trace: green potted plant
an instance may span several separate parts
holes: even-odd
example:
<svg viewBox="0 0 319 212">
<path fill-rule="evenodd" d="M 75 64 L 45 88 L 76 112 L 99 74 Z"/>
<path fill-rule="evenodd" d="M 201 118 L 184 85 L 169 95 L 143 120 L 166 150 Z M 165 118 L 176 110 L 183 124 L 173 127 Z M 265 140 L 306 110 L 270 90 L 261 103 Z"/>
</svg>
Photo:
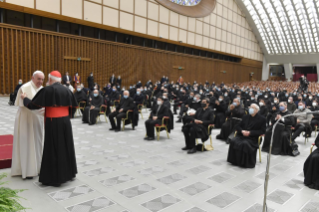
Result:
<svg viewBox="0 0 319 212">
<path fill-rule="evenodd" d="M 22 199 L 22 197 L 18 196 L 18 192 L 19 193 L 25 190 L 16 190 L 4 187 L 2 187 L 3 185 L 9 183 L 7 182 L 1 182 L 7 175 L 6 173 L 2 173 L 4 174 L 0 174 L 0 211 L 3 212 L 9 212 L 24 211 L 28 208 L 23 207 L 19 202 L 20 199 Z"/>
</svg>

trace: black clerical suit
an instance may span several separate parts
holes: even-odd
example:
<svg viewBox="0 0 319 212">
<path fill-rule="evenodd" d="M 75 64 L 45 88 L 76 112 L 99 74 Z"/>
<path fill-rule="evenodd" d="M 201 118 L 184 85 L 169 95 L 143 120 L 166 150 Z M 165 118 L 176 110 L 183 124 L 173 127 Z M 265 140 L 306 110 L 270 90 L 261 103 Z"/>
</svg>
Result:
<svg viewBox="0 0 319 212">
<path fill-rule="evenodd" d="M 138 94 L 136 93 L 133 98 L 133 100 L 136 106 L 140 104 L 143 104 L 144 98 L 143 94 Z"/>
<path fill-rule="evenodd" d="M 188 116 L 184 117 L 184 124 L 182 128 L 182 130 L 184 134 L 186 146 L 187 149 L 193 149 L 195 146 L 196 142 L 196 138 L 200 138 L 204 143 L 209 137 L 208 130 L 209 125 L 214 123 L 214 111 L 210 108 L 205 109 L 201 107 L 201 108 L 197 109 L 196 114 L 193 116 Z M 204 122 L 201 124 L 196 124 L 194 121 L 195 119 Z"/>
<path fill-rule="evenodd" d="M 319 114 L 313 114 L 314 117 L 312 118 L 311 122 L 311 126 L 313 130 L 315 130 L 315 126 L 316 124 L 319 128 Z M 318 105 L 316 106 L 311 106 L 309 109 L 312 111 L 317 111 L 319 110 L 319 106 Z"/>
<path fill-rule="evenodd" d="M 274 132 L 273 141 L 272 154 L 277 155 L 292 155 L 292 151 L 298 148 L 298 146 L 294 141 L 290 141 L 291 133 L 291 127 L 294 123 L 294 117 L 290 116 L 292 117 L 289 117 L 281 118 L 276 126 L 276 128 Z M 278 112 L 274 114 L 273 115 L 271 119 L 271 126 L 267 128 L 265 136 L 265 140 L 262 149 L 262 151 L 267 152 L 269 152 L 270 144 L 272 133 L 273 127 L 277 120 L 276 119 L 277 115 L 279 115 L 282 117 L 286 115 L 291 114 L 287 109 L 285 112 Z"/>
<path fill-rule="evenodd" d="M 214 121 L 215 123 L 215 128 L 221 128 L 223 124 L 224 123 L 226 118 L 225 113 L 227 109 L 227 106 L 224 101 L 220 101 L 222 102 L 219 102 L 219 105 L 215 104 L 216 111 L 215 112 L 216 116 Z"/>
<path fill-rule="evenodd" d="M 310 188 L 314 189 L 319 190 L 319 147 L 319 133 L 315 141 L 315 145 L 317 149 L 310 154 L 306 160 L 304 164 L 303 170 L 304 174 L 304 184 Z"/>
<path fill-rule="evenodd" d="M 260 106 L 259 114 L 266 118 L 268 113 L 268 110 L 267 106 L 263 105 L 264 106 Z"/>
<path fill-rule="evenodd" d="M 154 126 L 157 124 L 161 124 L 162 122 L 163 117 L 167 116 L 167 118 L 170 114 L 169 113 L 169 108 L 165 107 L 167 106 L 163 104 L 162 105 L 158 105 L 152 109 L 152 111 L 150 115 L 150 118 L 146 121 L 145 122 L 146 133 L 147 137 L 152 138 L 154 138 Z M 157 119 L 155 120 L 153 120 L 153 116 L 154 118 L 156 115 Z"/>
<path fill-rule="evenodd" d="M 78 103 L 82 105 L 79 106 L 83 106 L 83 104 L 79 102 L 84 101 L 85 101 L 85 106 L 87 103 L 87 96 L 84 90 L 82 88 L 80 91 L 76 91 L 74 94 L 75 97 Z M 76 110 L 76 108 L 72 108 L 72 118 L 74 117 Z M 81 109 L 81 113 L 84 114 L 84 109 Z"/>
<path fill-rule="evenodd" d="M 120 104 L 116 106 L 116 110 L 110 114 L 109 115 L 110 122 L 112 127 L 112 129 L 119 131 L 120 131 L 121 123 L 122 118 L 125 118 L 126 116 L 126 112 L 129 110 L 134 110 L 134 103 L 132 98 L 131 97 L 123 98 L 125 97 L 121 98 Z M 114 119 L 115 117 L 117 120 L 117 124 L 115 124 Z M 119 111 L 122 109 L 122 110 L 120 113 Z"/>
<path fill-rule="evenodd" d="M 93 89 L 94 85 L 94 77 L 90 75 L 90 77 L 89 75 L 87 79 L 88 83 L 88 87 L 91 91 Z"/>
<path fill-rule="evenodd" d="M 14 92 L 10 94 L 10 98 L 9 103 L 10 105 L 14 105 L 15 103 L 16 98 L 18 91 L 22 85 L 23 84 L 18 84 L 15 88 Z"/>
<path fill-rule="evenodd" d="M 88 105 L 88 106 L 85 107 L 84 112 L 82 117 L 82 121 L 85 123 L 90 123 L 88 124 L 92 125 L 96 123 L 96 119 L 100 114 L 99 115 L 100 109 L 101 105 L 102 106 L 104 98 L 103 100 L 103 97 L 100 95 L 99 95 L 96 97 L 93 96 L 93 95 L 89 98 L 91 98 L 91 100 Z M 91 106 L 94 106 L 93 110 L 92 108 L 91 110 Z"/>
<path fill-rule="evenodd" d="M 258 113 L 253 117 L 250 115 L 245 115 L 240 123 L 236 128 L 237 134 L 230 142 L 228 154 L 227 161 L 234 165 L 246 168 L 254 168 L 256 163 L 256 155 L 258 147 L 258 137 L 263 134 L 265 134 L 266 128 L 266 119 Z M 242 133 L 242 129 L 250 132 L 250 136 L 244 136 Z"/>
<path fill-rule="evenodd" d="M 113 76 L 111 76 L 109 80 L 109 82 L 113 88 L 113 85 L 117 84 L 116 83 L 116 78 Z"/>
<path fill-rule="evenodd" d="M 228 117 L 228 120 L 222 125 L 221 129 L 220 134 L 215 137 L 218 139 L 223 140 L 225 141 L 239 123 L 241 118 L 245 115 L 245 112 L 243 108 L 239 105 L 232 110 L 228 109 L 226 113 L 226 117 Z"/>
</svg>

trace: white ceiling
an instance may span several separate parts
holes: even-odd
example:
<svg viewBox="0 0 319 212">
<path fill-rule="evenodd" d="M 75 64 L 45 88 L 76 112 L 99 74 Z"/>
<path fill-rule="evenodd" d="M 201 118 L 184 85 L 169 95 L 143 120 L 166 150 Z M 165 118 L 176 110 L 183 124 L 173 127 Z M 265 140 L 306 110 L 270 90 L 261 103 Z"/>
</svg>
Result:
<svg viewBox="0 0 319 212">
<path fill-rule="evenodd" d="M 300 63 L 309 62 L 319 62 L 319 56 L 319 0 L 235 0 L 242 11 L 254 32 L 266 58 L 272 62 L 281 62 L 281 59 L 287 62 L 291 58 L 291 62 L 296 62 Z"/>
</svg>

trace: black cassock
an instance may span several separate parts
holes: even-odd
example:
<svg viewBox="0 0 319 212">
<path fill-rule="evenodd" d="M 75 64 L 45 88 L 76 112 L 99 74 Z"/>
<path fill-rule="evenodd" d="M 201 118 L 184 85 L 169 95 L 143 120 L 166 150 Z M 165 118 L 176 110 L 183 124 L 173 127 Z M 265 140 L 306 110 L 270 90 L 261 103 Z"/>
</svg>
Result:
<svg viewBox="0 0 319 212">
<path fill-rule="evenodd" d="M 316 144 L 317 149 L 310 154 L 306 160 L 303 168 L 305 180 L 304 178 L 304 184 L 310 188 L 314 189 L 319 190 L 319 137 L 319 133 L 315 141 L 315 146 Z"/>
<path fill-rule="evenodd" d="M 244 109 L 239 105 L 240 106 L 236 106 L 232 111 L 230 110 L 229 109 L 226 113 L 227 118 L 228 116 L 228 120 L 222 125 L 220 133 L 216 138 L 222 140 L 226 141 L 226 140 L 230 134 L 234 131 L 236 126 L 239 124 L 240 120 L 237 120 L 240 119 L 245 115 Z M 234 120 L 233 118 L 234 116 Z M 237 117 L 238 119 L 236 119 Z"/>
<path fill-rule="evenodd" d="M 76 91 L 74 94 L 75 97 L 78 103 L 82 102 L 80 101 L 85 101 L 87 104 L 87 96 L 85 92 L 81 89 L 80 91 Z M 76 110 L 76 108 L 72 108 L 72 117 L 74 117 Z M 84 112 L 85 111 L 81 109 L 82 115 Z"/>
<path fill-rule="evenodd" d="M 256 155 L 258 147 L 258 137 L 263 134 L 265 134 L 266 128 L 266 119 L 258 113 L 253 117 L 250 115 L 245 115 L 240 123 L 236 128 L 237 136 L 230 141 L 227 161 L 235 165 L 246 168 L 254 168 L 256 163 Z M 250 135 L 247 137 L 243 136 L 242 130 L 250 131 Z"/>
<path fill-rule="evenodd" d="M 83 115 L 82 120 L 84 123 L 90 123 L 88 124 L 92 125 L 96 123 L 96 119 L 100 114 L 100 108 L 103 103 L 103 97 L 100 95 L 96 96 L 98 97 L 91 97 L 92 99 L 88 106 L 86 107 L 85 107 Z M 92 106 L 96 107 L 94 109 L 90 109 L 91 107 Z"/>
<path fill-rule="evenodd" d="M 55 83 L 52 85 L 41 89 L 32 100 L 25 98 L 24 101 L 24 105 L 30 109 L 37 109 L 45 107 L 45 133 L 43 155 L 42 160 L 39 180 L 42 184 L 56 186 L 71 180 L 76 176 L 77 172 L 74 144 L 72 129 L 70 118 L 71 108 L 76 107 L 78 104 L 72 92 L 68 89 L 59 83 Z"/>
<path fill-rule="evenodd" d="M 283 119 L 285 120 L 284 121 L 280 120 L 275 129 L 273 139 L 272 154 L 277 155 L 292 155 L 292 150 L 293 152 L 292 146 L 294 146 L 295 145 L 290 145 L 291 129 L 291 127 L 294 123 L 294 117 L 287 117 Z M 273 127 L 276 121 L 275 119 L 277 115 L 278 114 L 282 116 L 282 117 L 291 113 L 287 110 L 286 112 L 279 112 L 273 115 L 271 119 L 271 121 L 272 125 L 266 129 L 265 140 L 262 149 L 262 151 L 267 152 L 269 152 L 271 138 Z"/>
<path fill-rule="evenodd" d="M 224 101 L 222 101 L 218 104 L 220 105 L 215 105 L 216 110 L 215 112 L 216 116 L 214 120 L 215 128 L 221 128 L 223 124 L 224 123 L 226 118 L 225 113 L 227 109 L 228 106 L 226 105 Z"/>
</svg>

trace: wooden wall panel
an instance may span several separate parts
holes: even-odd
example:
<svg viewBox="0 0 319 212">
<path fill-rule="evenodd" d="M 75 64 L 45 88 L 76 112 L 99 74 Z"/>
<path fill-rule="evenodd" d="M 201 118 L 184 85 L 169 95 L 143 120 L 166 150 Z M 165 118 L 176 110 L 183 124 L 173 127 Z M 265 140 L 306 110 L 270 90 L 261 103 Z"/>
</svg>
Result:
<svg viewBox="0 0 319 212">
<path fill-rule="evenodd" d="M 217 83 L 228 83 L 249 81 L 249 73 L 254 72 L 254 79 L 261 80 L 261 63 L 250 62 L 245 60 L 243 64 L 217 60 L 195 56 L 124 44 L 76 36 L 14 26 L 4 24 L 0 24 L 0 82 L 0 94 L 8 94 L 13 91 L 20 77 L 25 82 L 30 80 L 33 72 L 36 70 L 41 70 L 45 73 L 46 81 L 49 72 L 53 70 L 59 70 L 63 75 L 67 70 L 72 78 L 77 71 L 82 78 L 82 82 L 87 86 L 87 77 L 93 70 L 95 81 L 101 86 L 105 86 L 113 72 L 116 76 L 121 75 L 122 79 L 122 85 L 126 87 L 141 80 L 143 84 L 150 79 L 154 81 L 158 80 L 164 75 L 169 77 L 170 81 L 176 81 L 179 76 L 183 76 L 185 82 L 191 83 L 195 80 L 199 83 L 204 83 L 207 79 L 211 84 L 214 80 Z M 65 56 L 74 57 L 89 58 L 91 61 L 64 59 Z M 172 67 L 179 66 L 184 67 L 183 71 Z M 226 70 L 226 75 L 221 72 Z"/>
</svg>

